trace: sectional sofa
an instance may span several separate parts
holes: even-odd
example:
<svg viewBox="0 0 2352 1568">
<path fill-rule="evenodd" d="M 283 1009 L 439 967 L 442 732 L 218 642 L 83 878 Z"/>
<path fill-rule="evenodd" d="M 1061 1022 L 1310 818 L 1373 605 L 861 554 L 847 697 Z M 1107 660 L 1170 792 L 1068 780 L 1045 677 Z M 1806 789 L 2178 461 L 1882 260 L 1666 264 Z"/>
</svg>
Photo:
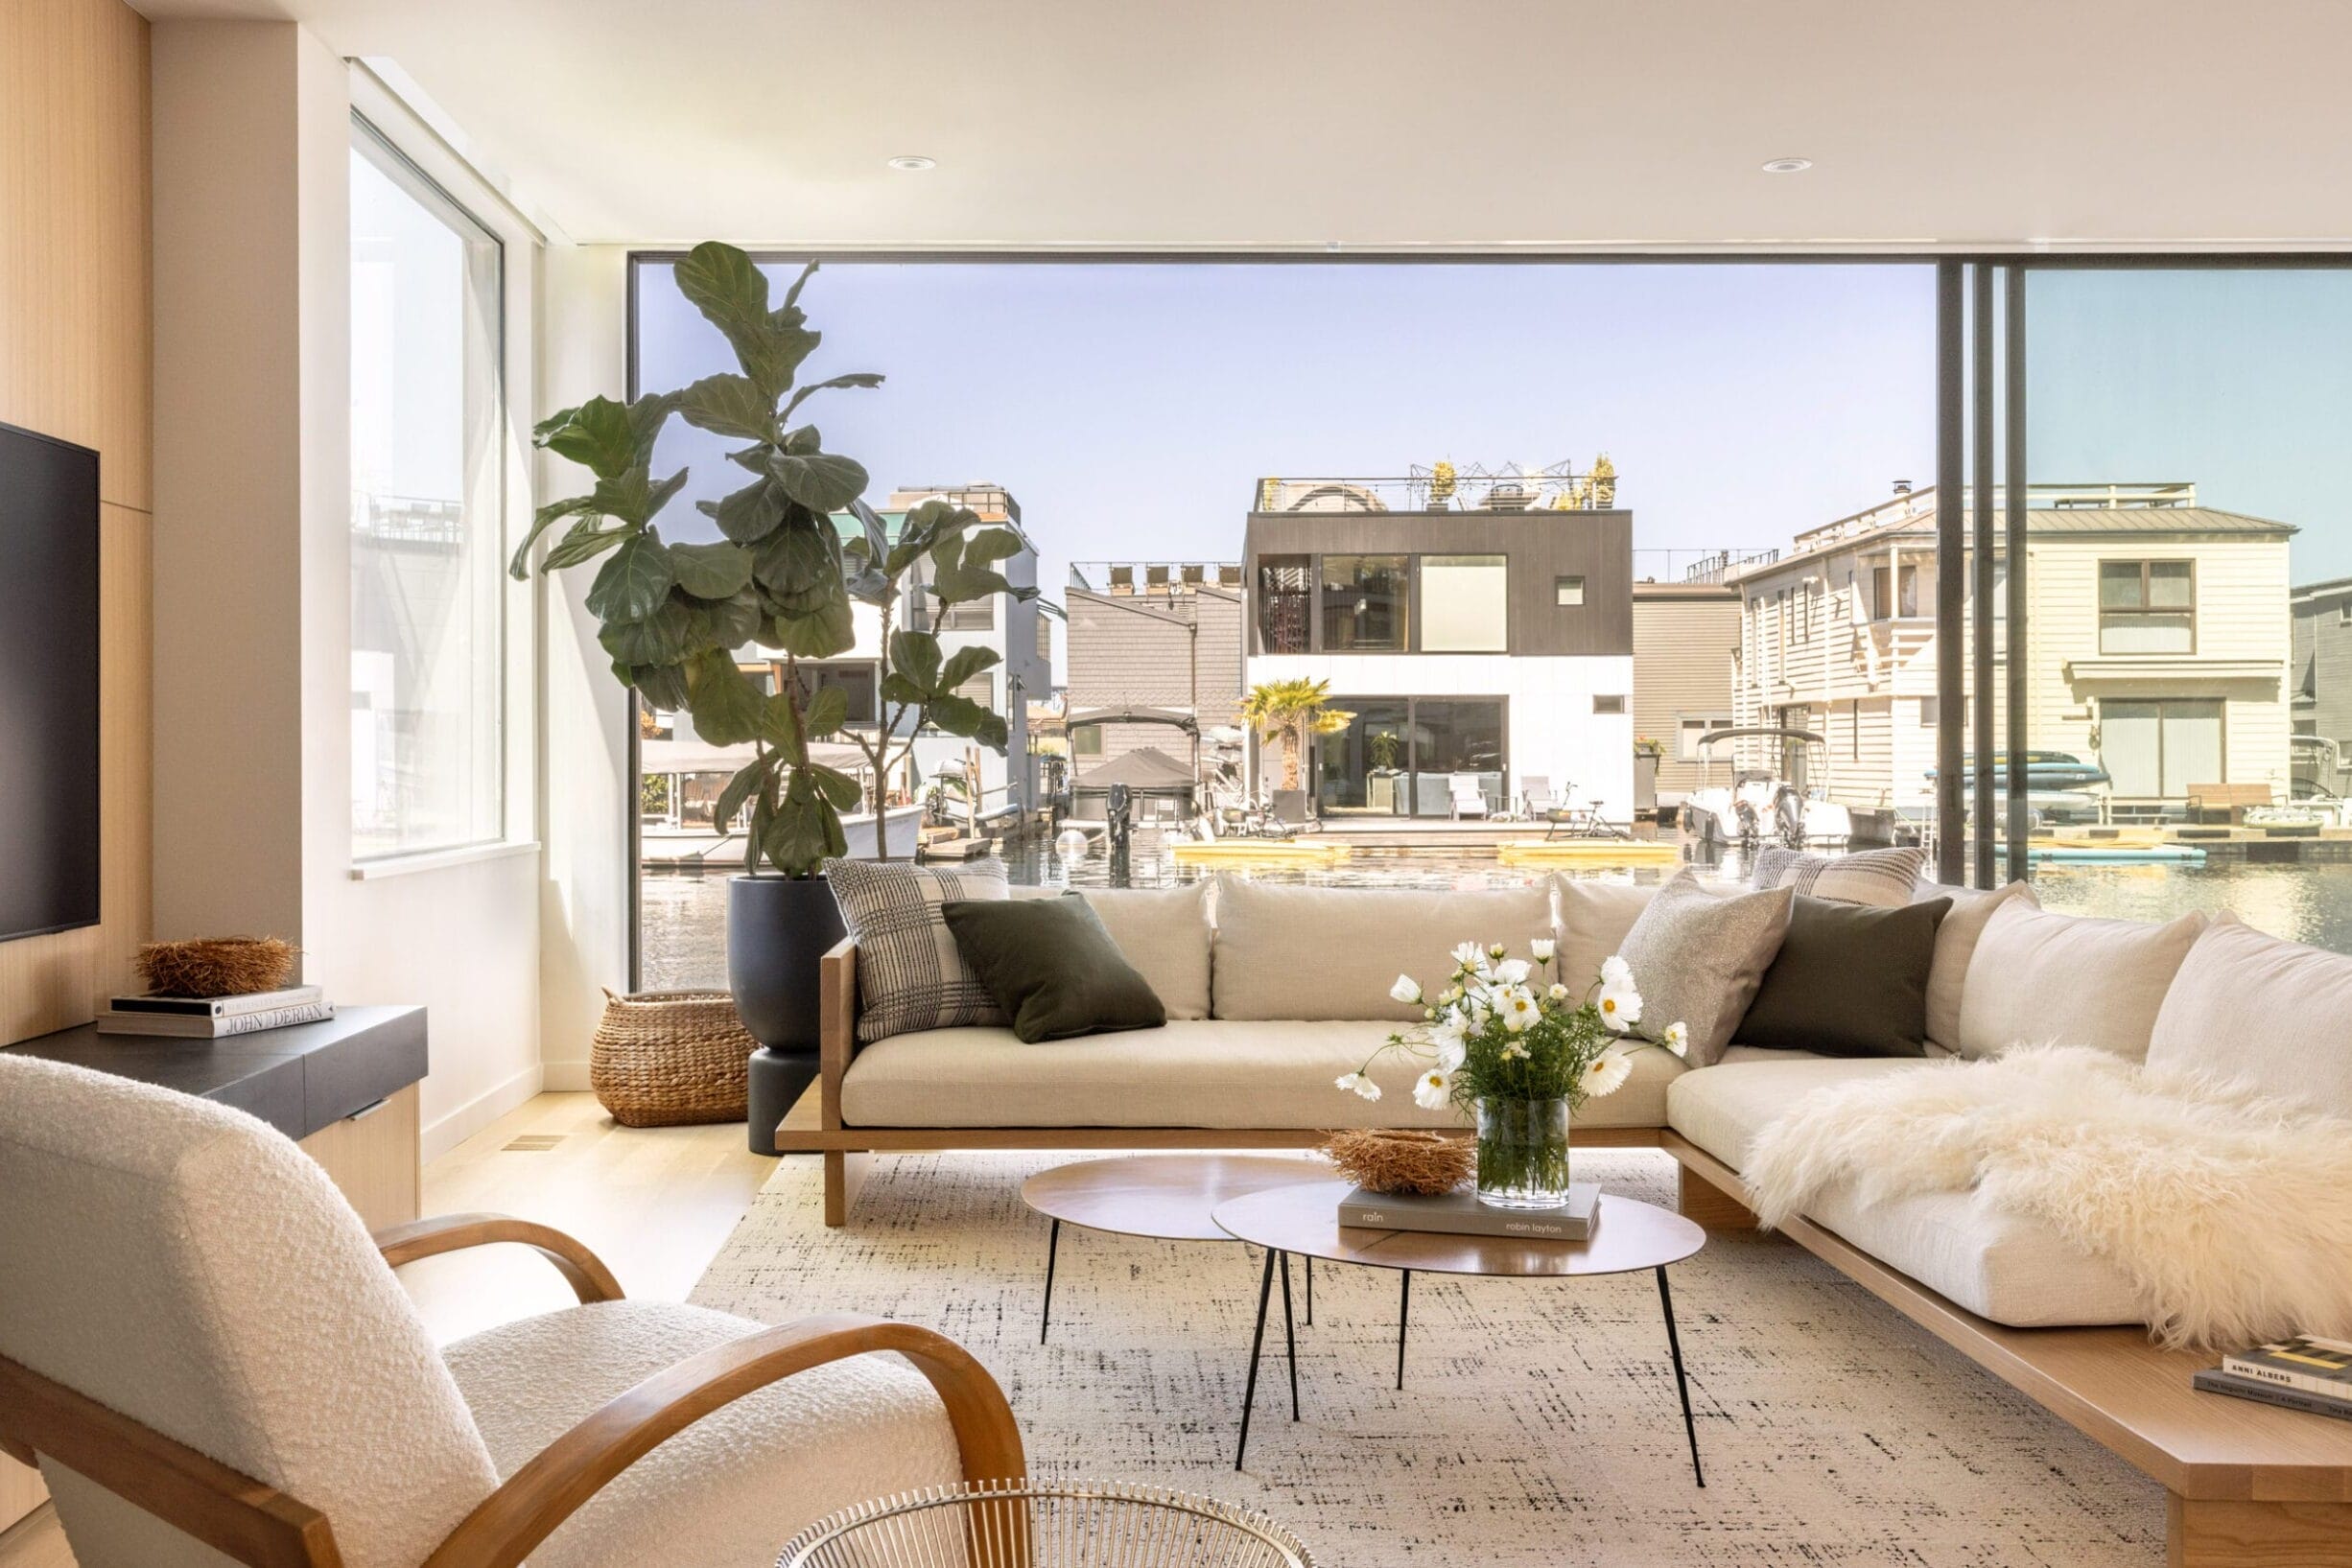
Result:
<svg viewBox="0 0 2352 1568">
<path fill-rule="evenodd" d="M 825 960 L 821 1078 L 777 1131 L 778 1148 L 822 1154 L 828 1224 L 849 1221 L 860 1162 L 877 1152 L 974 1148 L 1256 1147 L 1310 1145 L 1343 1126 L 1458 1127 L 1453 1113 L 1414 1106 L 1410 1064 L 1391 1058 L 1371 1067 L 1384 1093 L 1369 1102 L 1332 1087 L 1417 1011 L 1387 995 L 1398 973 L 1436 979 L 1454 942 L 1557 940 L 1561 975 L 1574 982 L 1617 949 L 1654 890 L 1563 878 L 1517 888 L 1441 891 L 1311 888 L 1230 878 L 1168 889 L 1088 891 L 1086 899 L 1167 1007 L 1165 1029 L 1024 1045 L 1003 1028 L 948 1028 L 854 1044 L 859 998 L 856 948 L 845 942 Z M 1833 1187 L 1779 1229 L 1980 1364 L 2138 1465 L 2169 1490 L 2174 1565 L 2306 1563 L 2352 1568 L 2352 1425 L 2192 1392 L 2189 1374 L 2212 1359 L 2151 1346 L 2125 1276 L 2041 1225 L 1977 1206 L 1966 1194 L 1938 1193 L 1876 1204 Z M 2352 1012 L 2352 963 L 2196 915 L 2159 926 L 2043 912 L 2024 889 L 1971 892 L 1921 886 L 1921 895 L 1951 896 L 1928 982 L 1928 1052 L 1983 1057 L 2024 1040 L 2097 1044 L 2137 1059 L 2167 1040 L 2283 1090 L 2352 1112 L 2352 1040 L 2336 1042 Z M 1659 1146 L 1680 1161 L 1682 1208 L 1712 1229 L 1753 1227 L 1739 1171 L 1755 1134 L 1811 1088 L 1914 1067 L 1919 1059 L 1843 1059 L 1733 1043 L 1719 1063 L 1694 1068 L 1660 1050 L 1639 1052 L 1627 1084 L 1578 1114 L 1578 1146 Z M 2293 1048 L 2166 1003 L 2176 972 L 2191 963 L 2270 979 L 2282 1013 L 2305 1015 Z"/>
</svg>

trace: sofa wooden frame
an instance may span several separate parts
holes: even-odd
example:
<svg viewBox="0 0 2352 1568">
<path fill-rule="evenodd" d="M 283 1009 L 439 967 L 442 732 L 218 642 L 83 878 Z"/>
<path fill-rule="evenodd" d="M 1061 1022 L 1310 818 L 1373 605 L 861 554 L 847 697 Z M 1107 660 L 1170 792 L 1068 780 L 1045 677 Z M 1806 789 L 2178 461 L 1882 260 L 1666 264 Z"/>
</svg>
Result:
<svg viewBox="0 0 2352 1568">
<path fill-rule="evenodd" d="M 2168 1493 L 2169 1568 L 2352 1568 L 2352 1424 L 2195 1392 L 2189 1377 L 2212 1357 L 2161 1349 L 2133 1327 L 2010 1329 L 1977 1317 L 1817 1225 L 1798 1219 L 1781 1231 L 1946 1344 L 2162 1485 Z M 846 940 L 825 955 L 822 967 L 820 1076 L 777 1130 L 779 1150 L 819 1153 L 823 1158 L 826 1222 L 843 1226 L 853 1205 L 865 1157 L 875 1153 L 978 1149 L 1274 1148 L 1313 1146 L 1329 1136 L 1329 1129 L 1068 1128 L 851 1128 L 841 1118 L 841 1089 L 855 1047 L 856 948 Z M 1679 1160 L 1679 1207 L 1711 1230 L 1754 1228 L 1738 1173 L 1662 1127 L 1580 1130 L 1581 1146 L 1659 1147 Z"/>
<path fill-rule="evenodd" d="M 1020 1435 L 1003 1394 L 985 1369 L 953 1341 L 918 1325 L 835 1312 L 770 1328 L 693 1355 L 613 1397 L 511 1475 L 460 1522 L 426 1560 L 423 1568 L 513 1568 L 599 1490 L 657 1445 L 713 1411 L 803 1370 L 871 1351 L 893 1351 L 906 1358 L 939 1393 L 954 1432 L 967 1482 L 1019 1482 L 1026 1473 Z M 331 1520 L 318 1509 L 7 1358 L 0 1357 L 0 1452 L 30 1466 L 42 1454 L 248 1568 L 341 1568 Z M 377 1233 L 377 1244 L 391 1266 L 476 1246 L 514 1242 L 536 1249 L 562 1273 L 582 1304 L 622 1299 L 621 1289 L 601 1261 L 576 1239 L 544 1226 L 496 1215 L 459 1214 L 424 1220 Z"/>
</svg>

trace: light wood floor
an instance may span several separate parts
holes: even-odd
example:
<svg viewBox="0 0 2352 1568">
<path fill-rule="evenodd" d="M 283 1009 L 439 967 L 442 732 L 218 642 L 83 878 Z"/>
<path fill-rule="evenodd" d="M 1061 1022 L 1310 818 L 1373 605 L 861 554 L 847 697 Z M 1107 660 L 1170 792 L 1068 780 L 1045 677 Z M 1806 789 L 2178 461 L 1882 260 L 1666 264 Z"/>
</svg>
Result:
<svg viewBox="0 0 2352 1568">
<path fill-rule="evenodd" d="M 540 1221 L 577 1236 L 605 1260 L 630 1297 L 682 1299 L 715 1256 L 763 1183 L 779 1169 L 778 1159 L 750 1154 L 741 1123 L 635 1131 L 614 1125 L 590 1093 L 543 1093 L 425 1167 L 422 1210 L 428 1214 L 487 1209 Z M 572 1295 L 546 1262 L 520 1248 L 499 1248 L 426 1260 L 401 1272 L 435 1339 L 445 1343 L 501 1322 L 572 1304 Z M 75 1568 L 54 1517 L 46 1506 L 0 1536 L 0 1568 Z M 787 1156 L 786 1163 L 805 1166 L 811 1182 L 819 1180 L 816 1156 Z"/>
</svg>

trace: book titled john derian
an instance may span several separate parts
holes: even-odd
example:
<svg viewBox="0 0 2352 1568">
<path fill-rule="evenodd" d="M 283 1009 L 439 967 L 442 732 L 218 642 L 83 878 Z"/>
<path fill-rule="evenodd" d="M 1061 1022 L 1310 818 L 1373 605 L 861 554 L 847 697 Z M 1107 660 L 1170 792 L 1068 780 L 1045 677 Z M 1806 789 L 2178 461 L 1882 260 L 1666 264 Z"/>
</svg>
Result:
<svg viewBox="0 0 2352 1568">
<path fill-rule="evenodd" d="M 143 1035 L 199 1039 L 230 1037 L 331 1018 L 335 1012 L 317 986 L 301 986 L 265 993 L 224 997 L 194 997 L 153 995 L 114 997 L 95 1021 L 101 1034 Z"/>
<path fill-rule="evenodd" d="M 1524 1210 L 1494 1207 L 1479 1203 L 1473 1191 L 1462 1190 L 1435 1196 L 1373 1193 L 1357 1187 L 1340 1201 L 1338 1222 L 1342 1227 L 1532 1239 L 1570 1241 L 1588 1239 L 1594 1225 L 1600 1189 L 1597 1183 L 1573 1182 L 1566 1205 L 1557 1209 Z"/>
</svg>

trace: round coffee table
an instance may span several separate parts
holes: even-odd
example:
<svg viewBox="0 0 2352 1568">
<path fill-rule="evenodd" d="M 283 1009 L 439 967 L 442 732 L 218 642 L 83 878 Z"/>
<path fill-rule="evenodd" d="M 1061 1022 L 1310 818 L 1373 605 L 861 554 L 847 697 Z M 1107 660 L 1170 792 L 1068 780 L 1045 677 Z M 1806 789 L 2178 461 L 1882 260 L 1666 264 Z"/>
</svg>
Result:
<svg viewBox="0 0 2352 1568">
<path fill-rule="evenodd" d="M 1400 1298 L 1398 1387 L 1401 1390 L 1411 1275 L 1414 1270 L 1495 1277 L 1564 1278 L 1651 1270 L 1655 1275 L 1697 1484 L 1705 1486 L 1666 1269 L 1701 1251 L 1706 1235 L 1700 1226 L 1680 1214 L 1623 1196 L 1602 1193 L 1589 1239 L 1566 1242 L 1340 1227 L 1338 1205 L 1354 1188 L 1342 1180 L 1272 1187 L 1228 1200 L 1214 1207 L 1214 1222 L 1234 1238 L 1266 1248 L 1268 1282 L 1279 1256 L 1287 1281 L 1287 1254 L 1400 1271 Z M 1255 1390 L 1258 1353 L 1255 1342 L 1235 1468 L 1241 1468 Z M 1267 1294 L 1262 1287 L 1257 1343 L 1262 1343 Z"/>
<path fill-rule="evenodd" d="M 1047 1339 L 1060 1229 L 1064 1223 L 1097 1231 L 1175 1241 L 1230 1242 L 1235 1238 L 1211 1217 L 1219 1205 L 1235 1198 L 1283 1186 L 1316 1182 L 1326 1167 L 1314 1161 L 1270 1156 L 1196 1153 L 1096 1158 L 1062 1165 L 1034 1175 L 1023 1183 L 1020 1194 L 1024 1205 L 1051 1221 L 1041 1319 L 1041 1345 Z M 1306 1275 L 1305 1320 L 1312 1322 L 1312 1264 Z M 1286 1326 L 1289 1313 L 1289 1275 L 1285 1265 L 1283 1282 Z M 1258 1325 L 1262 1334 L 1266 1302 L 1261 1299 Z"/>
</svg>

